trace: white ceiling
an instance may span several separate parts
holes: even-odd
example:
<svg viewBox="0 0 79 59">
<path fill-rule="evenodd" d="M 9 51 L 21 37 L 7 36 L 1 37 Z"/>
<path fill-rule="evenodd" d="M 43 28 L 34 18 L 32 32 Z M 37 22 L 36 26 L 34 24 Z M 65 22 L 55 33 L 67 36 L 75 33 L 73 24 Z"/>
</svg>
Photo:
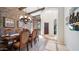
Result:
<svg viewBox="0 0 79 59">
<path fill-rule="evenodd" d="M 39 9 L 43 7 L 28 7 L 23 10 L 24 11 L 28 13 L 30 13 L 31 12 Z"/>
<path fill-rule="evenodd" d="M 35 16 L 39 15 L 43 12 L 41 11 L 39 11 L 34 13 L 30 14 L 33 16 Z"/>
</svg>

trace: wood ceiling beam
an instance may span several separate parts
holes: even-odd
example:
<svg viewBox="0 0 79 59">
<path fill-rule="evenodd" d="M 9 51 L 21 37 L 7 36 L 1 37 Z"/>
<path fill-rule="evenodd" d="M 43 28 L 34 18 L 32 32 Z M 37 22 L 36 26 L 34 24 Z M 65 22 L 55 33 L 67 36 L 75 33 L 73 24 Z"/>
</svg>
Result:
<svg viewBox="0 0 79 59">
<path fill-rule="evenodd" d="M 22 10 L 26 8 L 27 7 L 20 7 L 17 9 Z"/>
<path fill-rule="evenodd" d="M 38 9 L 28 13 L 26 14 L 31 14 L 37 12 L 45 9 L 45 7 Z"/>
</svg>

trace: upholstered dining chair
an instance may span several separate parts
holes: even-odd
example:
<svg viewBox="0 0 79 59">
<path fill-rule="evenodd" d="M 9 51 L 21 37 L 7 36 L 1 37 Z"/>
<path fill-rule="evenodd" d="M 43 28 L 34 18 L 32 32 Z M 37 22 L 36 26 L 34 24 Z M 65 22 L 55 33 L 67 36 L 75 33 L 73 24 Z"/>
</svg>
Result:
<svg viewBox="0 0 79 59">
<path fill-rule="evenodd" d="M 4 30 L 5 34 L 10 34 L 8 33 L 13 32 L 13 29 L 11 28 L 5 28 Z"/>
<path fill-rule="evenodd" d="M 8 48 L 7 44 L 0 35 L 0 51 L 4 51 L 9 49 Z"/>
<path fill-rule="evenodd" d="M 21 51 L 22 48 L 26 48 L 27 46 L 27 50 L 29 50 L 28 45 L 29 34 L 30 34 L 29 30 L 25 29 L 20 33 L 20 37 L 19 35 L 20 38 L 18 42 L 14 43 L 14 47 L 17 48 L 19 48 Z"/>
<path fill-rule="evenodd" d="M 4 40 L 1 36 L 4 35 L 4 28 L 0 28 L 0 51 L 7 50 L 8 50 L 8 48 L 5 41 Z"/>
<path fill-rule="evenodd" d="M 30 33 L 29 42 L 31 45 L 32 48 L 32 44 L 34 41 L 34 45 L 35 44 L 37 40 L 36 41 L 37 35 L 37 29 L 35 29 L 31 32 L 33 33 L 31 35 Z"/>
<path fill-rule="evenodd" d="M 18 33 L 21 33 L 22 29 L 21 28 L 17 28 L 14 30 Z"/>
</svg>

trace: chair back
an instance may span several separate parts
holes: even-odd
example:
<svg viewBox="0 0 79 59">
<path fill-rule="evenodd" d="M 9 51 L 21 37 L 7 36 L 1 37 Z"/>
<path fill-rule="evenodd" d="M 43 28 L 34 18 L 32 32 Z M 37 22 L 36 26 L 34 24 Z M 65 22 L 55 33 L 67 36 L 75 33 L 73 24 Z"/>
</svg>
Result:
<svg viewBox="0 0 79 59">
<path fill-rule="evenodd" d="M 14 29 L 12 28 L 5 28 L 5 31 L 4 29 L 5 34 L 10 34 L 14 32 Z"/>
<path fill-rule="evenodd" d="M 29 30 L 25 29 L 27 30 L 23 30 L 20 34 L 21 34 L 20 37 L 20 48 L 22 48 L 26 46 L 26 43 L 28 43 L 30 33 Z"/>
<path fill-rule="evenodd" d="M 35 39 L 37 36 L 37 30 L 35 28 L 32 33 L 32 39 Z"/>
<path fill-rule="evenodd" d="M 14 30 L 18 33 L 21 33 L 22 29 L 18 28 L 17 28 Z"/>
</svg>

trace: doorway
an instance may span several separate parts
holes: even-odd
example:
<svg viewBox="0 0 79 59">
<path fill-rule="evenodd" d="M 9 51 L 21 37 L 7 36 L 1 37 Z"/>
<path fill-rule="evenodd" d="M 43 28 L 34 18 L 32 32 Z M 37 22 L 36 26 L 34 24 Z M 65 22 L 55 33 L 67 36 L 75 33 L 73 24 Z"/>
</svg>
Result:
<svg viewBox="0 0 79 59">
<path fill-rule="evenodd" d="M 55 18 L 54 23 L 54 35 L 56 35 L 57 31 L 57 23 Z"/>
<path fill-rule="evenodd" d="M 49 34 L 49 23 L 44 23 L 44 34 Z"/>
</svg>

